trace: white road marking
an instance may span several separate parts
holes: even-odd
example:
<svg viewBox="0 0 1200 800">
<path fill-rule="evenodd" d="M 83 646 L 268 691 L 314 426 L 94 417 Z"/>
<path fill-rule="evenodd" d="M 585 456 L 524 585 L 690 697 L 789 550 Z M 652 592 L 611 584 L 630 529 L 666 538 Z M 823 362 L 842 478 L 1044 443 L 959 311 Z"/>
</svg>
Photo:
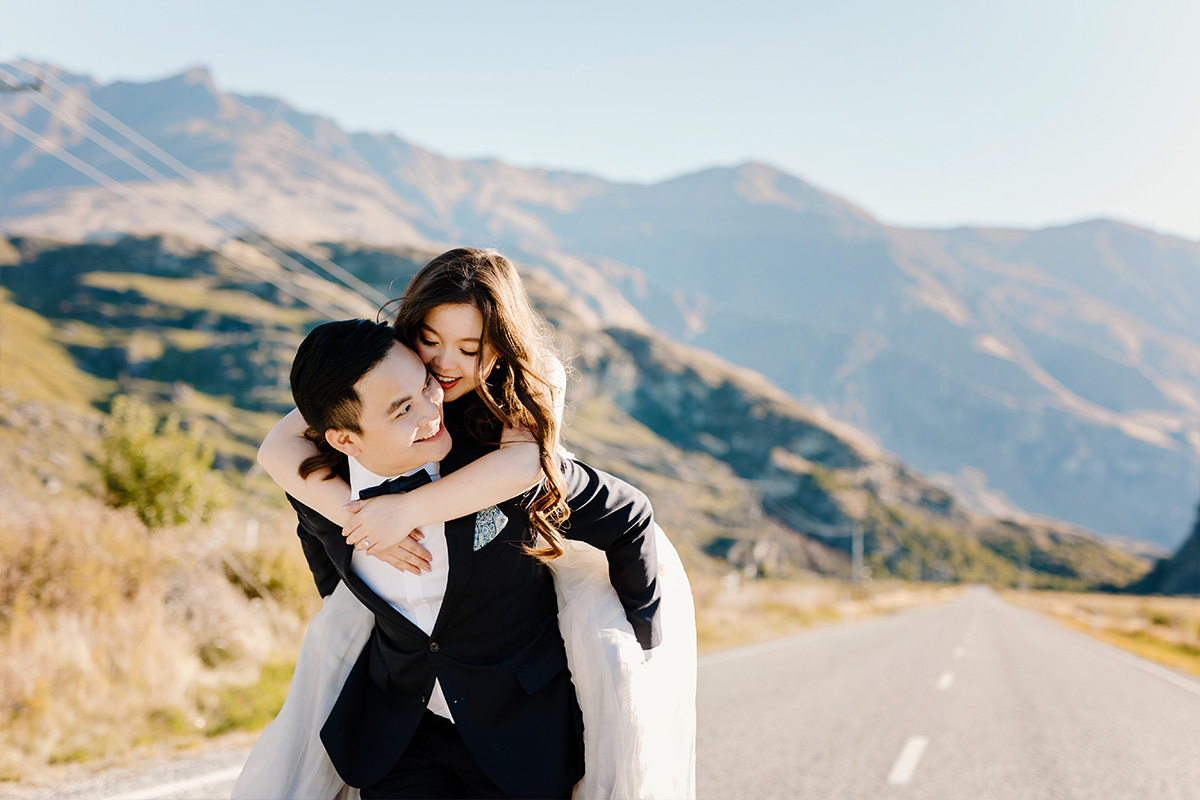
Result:
<svg viewBox="0 0 1200 800">
<path fill-rule="evenodd" d="M 238 766 L 220 771 L 166 784 L 161 784 L 133 792 L 121 793 L 112 796 L 107 800 L 157 800 L 172 794 L 180 793 L 212 784 L 236 778 L 242 772 L 242 767 Z"/>
<path fill-rule="evenodd" d="M 963 646 L 957 646 L 954 652 L 954 659 L 960 659 L 964 657 L 966 653 L 966 648 Z"/>
<path fill-rule="evenodd" d="M 907 784 L 911 781 L 920 760 L 929 742 L 929 738 L 922 736 L 914 736 L 907 740 L 899 756 L 888 777 L 888 782 L 894 785 L 902 785 Z"/>
<path fill-rule="evenodd" d="M 950 688 L 954 681 L 954 673 L 950 671 L 946 671 L 938 678 L 937 687 L 940 690 L 945 690 Z"/>
</svg>

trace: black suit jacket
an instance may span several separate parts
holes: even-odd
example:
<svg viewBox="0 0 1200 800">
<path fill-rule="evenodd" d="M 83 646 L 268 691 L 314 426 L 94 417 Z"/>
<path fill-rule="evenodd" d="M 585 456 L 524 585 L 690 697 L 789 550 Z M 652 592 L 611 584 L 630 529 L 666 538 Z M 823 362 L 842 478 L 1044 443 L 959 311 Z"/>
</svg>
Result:
<svg viewBox="0 0 1200 800">
<path fill-rule="evenodd" d="M 406 748 L 424 712 L 436 677 L 440 682 L 459 731 L 479 765 L 500 788 L 513 797 L 560 797 L 583 775 L 582 720 L 567 667 L 564 645 L 557 626 L 557 604 L 550 570 L 520 549 L 530 537 L 526 513 L 519 499 L 499 505 L 509 522 L 494 540 L 474 552 L 474 515 L 445 523 L 450 573 L 441 610 L 431 636 L 426 634 L 367 587 L 350 568 L 353 548 L 346 544 L 339 527 L 290 497 L 300 515 L 301 539 L 320 542 L 334 571 L 375 615 L 376 625 L 322 731 L 322 739 L 339 774 L 351 786 L 364 787 L 380 782 Z M 659 592 L 651 506 L 644 494 L 627 483 L 578 462 L 563 459 L 563 471 L 572 513 L 563 535 L 595 545 L 608 555 L 610 577 L 640 643 L 646 650 L 659 643 Z M 445 475 L 487 450 L 456 439 L 455 447 L 441 466 Z"/>
</svg>

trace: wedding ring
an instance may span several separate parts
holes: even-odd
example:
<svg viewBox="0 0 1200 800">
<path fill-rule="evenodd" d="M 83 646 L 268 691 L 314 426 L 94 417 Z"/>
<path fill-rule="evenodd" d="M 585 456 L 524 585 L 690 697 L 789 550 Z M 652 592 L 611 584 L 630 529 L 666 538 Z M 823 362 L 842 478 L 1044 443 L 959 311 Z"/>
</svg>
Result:
<svg viewBox="0 0 1200 800">
<path fill-rule="evenodd" d="M 363 549 L 369 549 L 371 545 L 369 541 L 369 540 L 365 539 L 365 538 L 361 540 L 361 544 L 363 545 Z"/>
</svg>

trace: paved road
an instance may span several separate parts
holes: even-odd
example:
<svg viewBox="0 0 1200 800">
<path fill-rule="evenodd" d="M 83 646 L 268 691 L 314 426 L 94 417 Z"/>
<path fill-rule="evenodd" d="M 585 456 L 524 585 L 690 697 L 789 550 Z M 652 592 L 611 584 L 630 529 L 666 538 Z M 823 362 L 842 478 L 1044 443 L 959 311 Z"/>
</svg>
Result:
<svg viewBox="0 0 1200 800">
<path fill-rule="evenodd" d="M 91 775 L 67 767 L 54 785 L 35 787 L 19 784 L 0 784 L 0 798 L 16 800 L 205 800 L 229 797 L 235 780 L 249 753 L 249 747 L 226 748 L 196 756 L 160 758 L 126 767 L 108 769 Z"/>
<path fill-rule="evenodd" d="M 704 657 L 699 670 L 697 783 L 699 800 L 773 798 L 833 800 L 839 798 L 920 798 L 924 800 L 1069 800 L 1080 798 L 1160 800 L 1200 798 L 1200 683 L 1069 631 L 1035 614 L 1010 606 L 986 589 L 972 589 L 954 602 L 816 631 L 783 640 Z M 226 798 L 247 751 L 243 748 L 192 759 L 111 771 L 43 791 L 0 784 L 0 794 L 25 798 L 124 798 L 128 800 Z"/>
<path fill-rule="evenodd" d="M 1200 798 L 1200 684 L 1005 603 L 987 589 L 973 589 L 951 603 L 804 634 L 791 639 L 720 654 L 702 660 L 699 677 L 697 785 L 699 798 L 914 798 L 947 800 L 1113 798 L 1156 800 Z"/>
</svg>

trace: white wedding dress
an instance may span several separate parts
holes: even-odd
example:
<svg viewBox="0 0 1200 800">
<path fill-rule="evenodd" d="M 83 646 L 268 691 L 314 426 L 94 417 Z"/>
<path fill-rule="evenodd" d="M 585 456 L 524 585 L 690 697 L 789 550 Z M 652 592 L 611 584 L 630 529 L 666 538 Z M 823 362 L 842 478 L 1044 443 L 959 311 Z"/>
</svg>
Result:
<svg viewBox="0 0 1200 800">
<path fill-rule="evenodd" d="M 604 553 L 586 544 L 565 539 L 566 553 L 551 563 L 568 663 L 584 719 L 585 775 L 574 789 L 573 800 L 694 799 L 696 648 L 694 608 L 689 583 L 675 549 L 660 528 L 655 525 L 659 576 L 662 593 L 661 617 L 663 641 L 647 662 L 608 578 L 608 565 Z M 258 740 L 234 788 L 233 799 L 292 798 L 299 800 L 357 799 L 358 791 L 345 786 L 330 762 L 318 734 L 373 626 L 373 616 L 343 584 L 339 584 L 308 627 L 285 705 Z"/>
</svg>

